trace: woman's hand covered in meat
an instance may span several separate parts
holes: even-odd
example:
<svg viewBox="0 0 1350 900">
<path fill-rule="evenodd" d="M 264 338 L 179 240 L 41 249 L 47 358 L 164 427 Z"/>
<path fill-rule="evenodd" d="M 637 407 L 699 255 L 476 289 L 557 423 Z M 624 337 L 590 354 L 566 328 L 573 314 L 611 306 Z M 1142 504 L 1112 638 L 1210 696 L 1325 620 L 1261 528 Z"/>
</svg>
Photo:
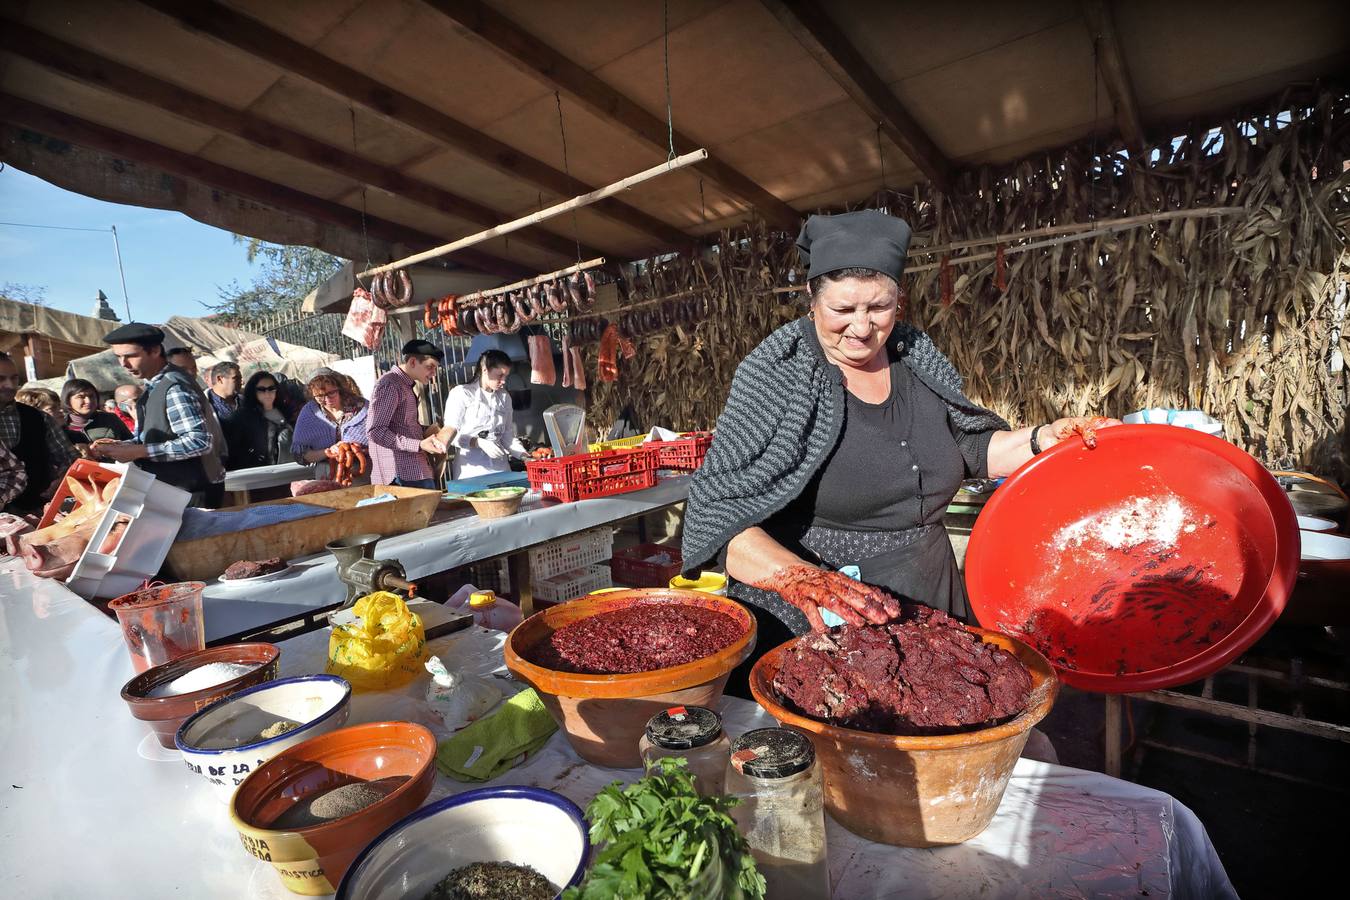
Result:
<svg viewBox="0 0 1350 900">
<path fill-rule="evenodd" d="M 820 612 L 821 607 L 830 610 L 850 625 L 884 624 L 900 614 L 900 605 L 896 599 L 880 589 L 859 582 L 840 573 L 806 565 L 794 565 L 780 569 L 753 586 L 778 593 L 785 601 L 803 611 L 813 631 L 824 631 L 826 627 Z"/>
<path fill-rule="evenodd" d="M 1053 435 L 1056 442 L 1066 439 L 1076 434 L 1080 435 L 1088 448 L 1096 448 L 1096 431 L 1103 428 L 1110 427 L 1122 424 L 1120 420 L 1108 417 L 1095 416 L 1091 417 L 1068 417 L 1057 420 L 1050 425 L 1049 430 Z"/>
</svg>

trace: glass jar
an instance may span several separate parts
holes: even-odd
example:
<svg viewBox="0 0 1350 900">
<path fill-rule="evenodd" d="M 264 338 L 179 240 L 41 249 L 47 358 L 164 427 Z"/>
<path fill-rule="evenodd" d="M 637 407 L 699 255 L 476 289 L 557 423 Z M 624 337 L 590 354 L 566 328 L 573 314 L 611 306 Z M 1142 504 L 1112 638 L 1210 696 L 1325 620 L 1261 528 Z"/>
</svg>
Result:
<svg viewBox="0 0 1350 900">
<path fill-rule="evenodd" d="M 768 883 L 768 898 L 790 897 L 796 900 L 828 900 L 830 894 L 821 769 L 809 738 L 785 728 L 766 728 L 748 732 L 733 740 L 726 778 L 726 791 L 741 801 L 730 812 L 746 838 L 760 871 Z"/>
<path fill-rule="evenodd" d="M 662 711 L 649 720 L 639 746 L 645 768 L 650 768 L 656 760 L 665 757 L 677 757 L 685 759 L 699 793 L 706 796 L 723 793 L 730 742 L 723 731 L 721 717 L 716 711 L 700 706 L 678 706 Z"/>
</svg>

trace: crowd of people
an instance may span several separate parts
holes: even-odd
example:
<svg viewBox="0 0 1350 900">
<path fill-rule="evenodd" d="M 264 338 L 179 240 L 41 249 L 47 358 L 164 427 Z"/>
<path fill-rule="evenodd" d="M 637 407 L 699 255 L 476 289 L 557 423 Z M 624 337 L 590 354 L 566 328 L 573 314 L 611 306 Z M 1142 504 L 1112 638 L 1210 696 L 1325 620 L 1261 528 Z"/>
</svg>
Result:
<svg viewBox="0 0 1350 900">
<path fill-rule="evenodd" d="M 72 461 L 83 458 L 133 463 L 192 495 L 191 504 L 217 509 L 225 500 L 224 481 L 228 471 L 295 462 L 311 466 L 313 479 L 327 478 L 329 458 L 340 443 L 362 446 L 371 462 L 357 481 L 435 489 L 442 461 L 448 458 L 445 474 L 456 479 L 507 470 L 512 458 L 525 459 L 526 449 L 516 434 L 510 396 L 504 385 L 512 364 L 504 352 L 487 350 L 478 361 L 472 382 L 450 390 L 441 424 L 421 425 L 416 387 L 433 381 L 445 359 L 441 348 L 425 340 L 412 340 L 403 347 L 399 362 L 378 380 L 368 400 L 350 376 L 322 367 L 304 383 L 266 371 L 254 371 L 245 382 L 238 364 L 223 361 L 201 372 L 190 348 L 164 346 L 165 334 L 155 326 L 132 322 L 109 333 L 104 340 L 134 383 L 118 386 L 106 400 L 95 383 L 71 377 L 58 394 L 46 388 L 22 385 L 21 371 L 11 358 L 0 352 L 0 510 L 21 515 L 40 513 Z"/>
</svg>

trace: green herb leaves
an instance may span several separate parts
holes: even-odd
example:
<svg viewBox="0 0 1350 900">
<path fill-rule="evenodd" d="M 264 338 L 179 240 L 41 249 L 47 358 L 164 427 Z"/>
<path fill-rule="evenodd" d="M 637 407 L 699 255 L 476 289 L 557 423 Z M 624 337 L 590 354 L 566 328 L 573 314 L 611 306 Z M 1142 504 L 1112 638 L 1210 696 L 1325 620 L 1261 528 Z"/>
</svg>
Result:
<svg viewBox="0 0 1350 900">
<path fill-rule="evenodd" d="M 591 824 L 590 838 L 600 849 L 581 887 L 567 890 L 563 900 L 660 900 L 722 898 L 729 900 L 763 900 L 766 888 L 743 837 L 728 812 L 738 801 L 725 795 L 700 797 L 683 759 L 659 759 L 644 778 L 625 788 L 618 781 L 604 788 L 587 807 L 586 815 Z"/>
</svg>

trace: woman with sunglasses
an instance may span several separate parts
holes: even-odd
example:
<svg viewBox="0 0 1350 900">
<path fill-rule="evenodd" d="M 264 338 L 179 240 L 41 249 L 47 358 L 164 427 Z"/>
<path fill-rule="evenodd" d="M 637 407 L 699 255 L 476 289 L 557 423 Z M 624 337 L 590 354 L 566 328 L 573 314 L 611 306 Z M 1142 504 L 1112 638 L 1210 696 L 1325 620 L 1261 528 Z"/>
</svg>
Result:
<svg viewBox="0 0 1350 900">
<path fill-rule="evenodd" d="M 326 450 L 341 442 L 369 445 L 366 430 L 368 403 L 360 395 L 354 381 L 347 377 L 324 368 L 314 375 L 305 387 L 312 400 L 305 404 L 298 417 L 291 449 L 297 461 L 316 465 L 315 478 L 328 478 Z"/>
<path fill-rule="evenodd" d="M 292 461 L 293 428 L 277 402 L 280 386 L 277 378 L 269 372 L 261 371 L 251 376 L 245 386 L 239 407 L 226 426 L 226 436 L 229 449 L 228 468 L 232 470 L 272 465 Z"/>
</svg>

